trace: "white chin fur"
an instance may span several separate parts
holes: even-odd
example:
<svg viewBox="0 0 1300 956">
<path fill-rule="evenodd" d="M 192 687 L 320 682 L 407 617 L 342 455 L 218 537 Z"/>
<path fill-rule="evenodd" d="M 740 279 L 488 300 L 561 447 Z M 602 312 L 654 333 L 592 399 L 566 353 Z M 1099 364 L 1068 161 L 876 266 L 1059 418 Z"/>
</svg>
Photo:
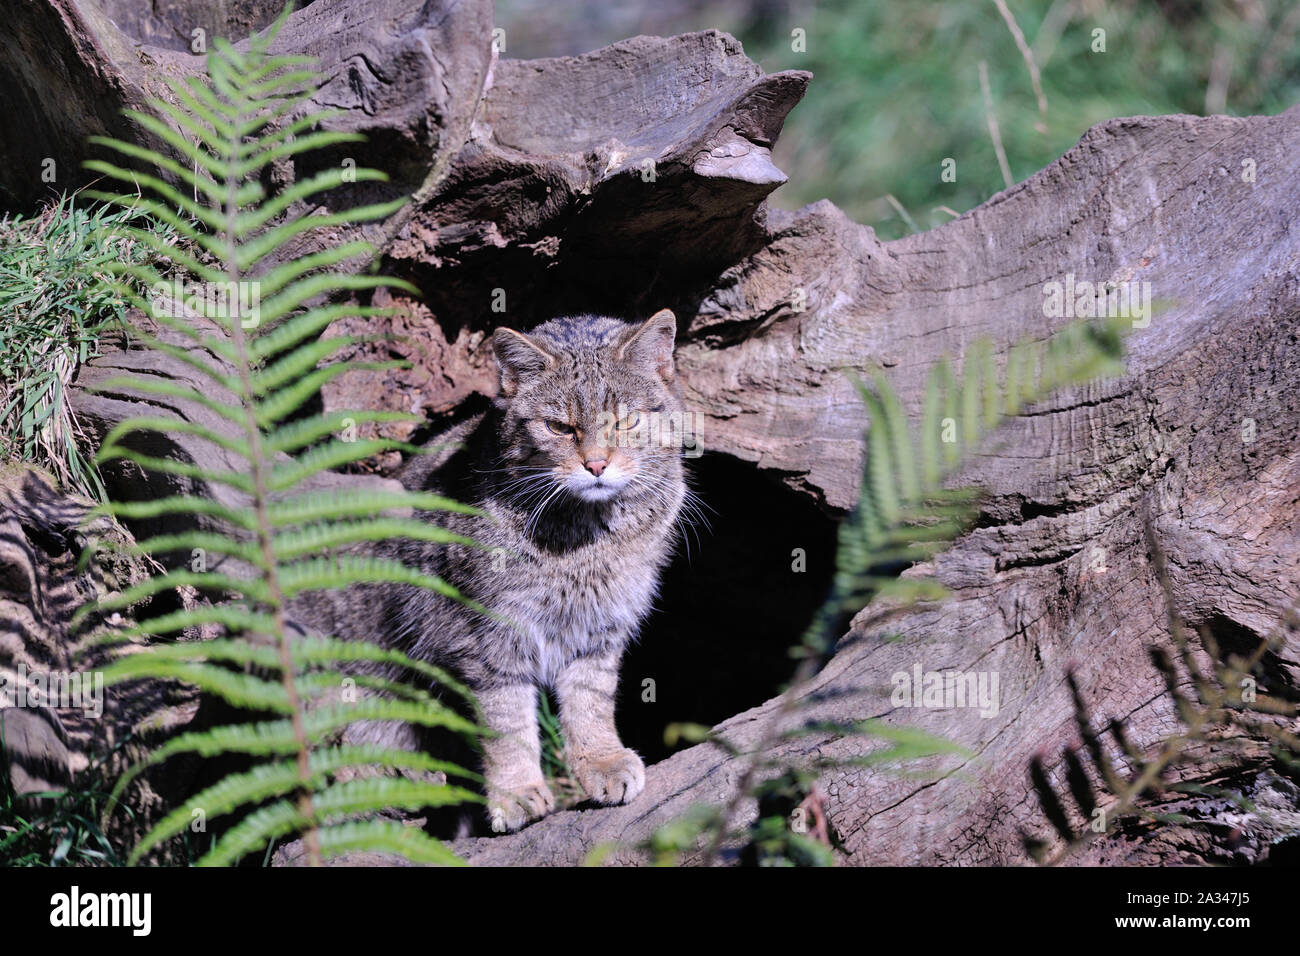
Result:
<svg viewBox="0 0 1300 956">
<path fill-rule="evenodd" d="M 614 480 L 589 478 L 585 480 L 575 476 L 566 482 L 568 490 L 577 497 L 585 501 L 594 502 L 600 502 L 609 500 L 618 494 L 624 487 L 625 481 L 621 479 Z"/>
</svg>

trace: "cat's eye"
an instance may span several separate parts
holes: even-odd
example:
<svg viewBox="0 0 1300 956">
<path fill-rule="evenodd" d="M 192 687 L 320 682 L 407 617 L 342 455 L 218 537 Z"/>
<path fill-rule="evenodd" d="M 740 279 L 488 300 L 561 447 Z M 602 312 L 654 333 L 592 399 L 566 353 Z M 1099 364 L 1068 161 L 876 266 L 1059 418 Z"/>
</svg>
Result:
<svg viewBox="0 0 1300 956">
<path fill-rule="evenodd" d="M 633 412 L 629 414 L 617 422 L 617 428 L 621 430 L 629 430 L 635 427 L 640 422 L 641 414 Z"/>
<path fill-rule="evenodd" d="M 545 423 L 546 427 L 552 434 L 559 435 L 572 435 L 575 428 L 567 423 L 556 420 L 547 420 Z"/>
</svg>

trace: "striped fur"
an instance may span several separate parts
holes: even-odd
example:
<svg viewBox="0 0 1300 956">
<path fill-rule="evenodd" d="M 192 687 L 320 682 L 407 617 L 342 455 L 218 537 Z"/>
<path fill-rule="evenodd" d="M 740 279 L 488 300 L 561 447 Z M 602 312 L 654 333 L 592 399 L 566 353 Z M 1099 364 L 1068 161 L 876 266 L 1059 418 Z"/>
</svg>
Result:
<svg viewBox="0 0 1300 956">
<path fill-rule="evenodd" d="M 549 687 L 557 693 L 569 762 L 586 793 L 598 803 L 620 803 L 633 799 L 645 785 L 642 760 L 620 742 L 613 721 L 620 655 L 653 605 L 661 570 L 669 559 L 686 492 L 681 449 L 628 441 L 624 430 L 601 430 L 615 416 L 671 415 L 682 410 L 671 363 L 676 321 L 666 309 L 639 326 L 596 315 L 554 319 L 524 335 L 500 329 L 493 340 L 501 372 L 501 392 L 489 410 L 431 441 L 427 454 L 410 462 L 401 479 L 408 487 L 440 492 L 483 509 L 483 516 L 437 514 L 431 520 L 484 544 L 484 549 L 393 541 L 384 551 L 443 578 L 514 625 L 493 621 L 427 591 L 402 587 L 385 589 L 382 597 L 388 639 L 411 655 L 455 670 L 480 697 L 489 726 L 501 735 L 485 743 L 484 760 L 493 830 L 515 830 L 554 806 L 539 766 L 536 688 Z M 583 462 L 606 462 L 599 479 Z"/>
</svg>

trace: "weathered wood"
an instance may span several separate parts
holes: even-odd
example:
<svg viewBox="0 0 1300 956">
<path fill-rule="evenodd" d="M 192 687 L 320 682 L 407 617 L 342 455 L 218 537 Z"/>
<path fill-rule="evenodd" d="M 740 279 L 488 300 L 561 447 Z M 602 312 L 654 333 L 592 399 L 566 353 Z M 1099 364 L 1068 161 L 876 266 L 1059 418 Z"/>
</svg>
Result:
<svg viewBox="0 0 1300 956">
<path fill-rule="evenodd" d="M 80 165 L 92 156 L 119 160 L 119 155 L 86 144 L 90 135 L 109 135 L 167 151 L 167 146 L 121 115 L 123 109 L 143 110 L 150 97 L 176 102 L 166 82 L 203 72 L 205 53 L 193 51 L 191 30 L 204 30 L 203 51 L 216 36 L 243 38 L 251 27 L 263 28 L 284 5 L 266 0 L 213 8 L 210 4 L 181 2 L 146 14 L 116 0 L 26 0 L 8 13 L 10 23 L 0 38 L 0 85 L 11 94 L 11 108 L 0 113 L 0 207 L 23 211 L 61 191 L 80 187 L 95 177 Z M 489 2 L 430 4 L 417 0 L 318 0 L 295 13 L 276 38 L 274 52 L 317 56 L 323 81 L 304 111 L 341 110 L 343 115 L 322 122 L 323 128 L 367 134 L 368 142 L 351 145 L 346 153 L 313 155 L 312 162 L 337 162 L 344 158 L 388 172 L 391 182 L 349 192 L 348 205 L 432 189 L 444 173 L 446 161 L 464 142 L 490 66 L 492 9 Z M 403 214 L 357 232 L 382 245 L 403 222 Z M 288 162 L 275 171 L 280 183 L 308 173 Z M 49 160 L 54 162 L 54 181 L 43 176 Z M 335 230 L 329 241 L 340 241 L 343 231 Z"/>
<path fill-rule="evenodd" d="M 1022 830 L 1052 840 L 1027 770 L 1037 754 L 1058 786 L 1077 734 L 1065 674 L 1072 669 L 1096 720 L 1122 719 L 1133 743 L 1149 750 L 1180 726 L 1146 646 L 1168 642 L 1163 600 L 1140 529 L 1148 511 L 1169 564 L 1177 614 L 1237 651 L 1275 629 L 1282 609 L 1300 593 L 1300 402 L 1296 399 L 1300 256 L 1293 223 L 1300 208 L 1300 108 L 1275 117 L 1117 119 L 1094 128 L 1058 162 L 941 228 L 886 244 L 825 201 L 792 213 L 769 209 L 764 199 L 781 180 L 769 151 L 808 74 L 763 75 L 723 33 L 635 39 L 578 58 L 490 63 L 487 4 L 387 3 L 388 19 L 350 20 L 337 2 L 319 0 L 292 18 L 285 40 L 325 57 L 333 89 L 382 150 L 396 143 L 397 182 L 416 194 L 409 211 L 376 231 L 391 266 L 423 287 L 425 304 L 399 302 L 413 340 L 390 347 L 417 363 L 409 376 L 353 379 L 326 403 L 373 395 L 401 408 L 440 412 L 493 387 L 483 336 L 500 322 L 522 327 L 553 314 L 592 310 L 643 315 L 670 305 L 682 320 L 679 367 L 689 403 L 704 414 L 704 446 L 755 464 L 839 515 L 855 501 L 867 419 L 844 371 L 884 366 L 913 411 L 929 366 L 989 335 L 998 350 L 1065 324 L 1043 312 L 1049 282 L 1139 281 L 1167 306 L 1131 335 L 1128 377 L 1066 392 L 1018 416 L 972 463 L 963 477 L 989 489 L 978 526 L 933 564 L 954 595 L 942 605 L 863 613 L 804 694 L 818 703 L 801 716 L 882 720 L 922 728 L 966 746 L 973 757 L 933 759 L 923 779 L 875 768 L 827 772 L 819 786 L 847 863 L 1023 863 Z M 1120 832 L 1091 844 L 1074 859 L 1087 862 L 1258 861 L 1295 825 L 1296 787 L 1273 774 L 1258 739 L 1207 743 L 1171 771 L 1171 779 L 1221 783 L 1256 802 L 1252 815 L 1206 797 L 1161 798 L 1211 825 Z M 601 842 L 634 843 L 696 802 L 723 802 L 741 769 L 716 746 L 694 746 L 648 769 L 646 790 L 631 807 L 561 812 L 513 835 L 457 844 L 475 864 L 576 863 Z M 997 715 L 966 709 L 902 708 L 891 702 L 892 675 L 921 669 L 998 675 Z M 128 102 L 177 60 L 159 54 L 155 66 L 117 65 L 121 78 L 89 117 L 57 119 L 46 141 L 67 147 L 75 130 L 98 131 L 110 102 Z M 103 27 L 74 0 L 48 0 L 43 28 L 103 63 Z M 1300 637 L 1292 632 L 1265 662 L 1267 690 L 1296 693 Z M 782 745 L 781 755 L 861 755 L 877 745 L 861 738 L 826 737 Z M 719 726 L 737 746 L 753 745 L 777 703 L 772 700 Z M 117 354 L 97 362 L 105 368 L 144 360 Z M 102 408 L 90 416 L 105 428 L 120 412 Z M 456 76 L 456 90 L 438 91 L 438 76 Z M 625 846 L 612 859 L 639 861 Z"/>
<path fill-rule="evenodd" d="M 1072 666 L 1096 719 L 1120 718 L 1138 747 L 1150 748 L 1180 727 L 1161 677 L 1146 658 L 1146 646 L 1167 640 L 1163 603 L 1141 532 L 1140 511 L 1148 507 L 1170 563 L 1178 614 L 1241 652 L 1277 627 L 1279 612 L 1300 594 L 1300 464 L 1297 460 L 1300 290 L 1294 216 L 1300 208 L 1300 109 L 1272 118 L 1138 118 L 1103 123 L 1053 166 L 940 229 L 889 244 L 824 203 L 772 218 L 769 245 L 724 274 L 691 323 L 680 363 L 689 401 L 709 414 L 705 444 L 771 468 L 836 508 L 855 499 L 864 412 L 840 370 L 882 364 L 915 408 L 926 369 L 943 353 L 960 354 L 978 334 L 1004 345 L 1061 325 L 1043 316 L 1044 285 L 1064 278 L 1144 280 L 1168 307 L 1131 335 L 1128 379 L 1065 392 L 1014 420 L 965 475 L 990 490 L 978 527 L 934 563 L 936 575 L 955 592 L 949 602 L 897 614 L 862 614 L 804 697 L 825 696 L 802 719 L 878 718 L 927 730 L 969 747 L 975 757 L 930 760 L 935 776 L 917 780 L 876 769 L 828 773 L 822 783 L 829 816 L 851 863 L 1023 863 L 1020 830 L 1051 837 L 1025 768 L 1040 753 L 1055 784 L 1063 783 L 1062 752 L 1077 736 L 1064 673 Z M 646 793 L 630 808 L 558 814 L 512 837 L 466 842 L 460 847 L 475 863 L 574 862 L 604 841 L 636 842 L 693 803 L 725 800 L 737 769 L 719 749 L 704 744 L 649 768 Z M 1247 820 L 1221 801 L 1187 801 L 1218 828 L 1179 828 L 1147 841 L 1125 836 L 1091 845 L 1082 860 L 1127 862 L 1258 860 L 1294 820 L 1294 811 L 1265 809 Z M 891 704 L 891 674 L 922 670 L 996 673 L 1002 686 L 999 713 L 987 719 L 970 710 L 899 709 Z M 1295 788 L 1264 770 L 1257 755 L 1220 774 L 1218 748 L 1207 748 L 1171 778 L 1221 780 L 1268 805 L 1294 800 Z M 1296 692 L 1300 635 L 1266 660 L 1272 692 Z M 810 753 L 846 757 L 874 747 L 859 738 L 815 738 L 780 748 L 791 760 Z M 751 747 L 776 703 L 770 702 L 720 725 L 729 741 Z M 797 286 L 809 292 L 806 312 L 790 307 Z M 1250 158 L 1261 175 L 1243 183 L 1242 161 Z"/>
</svg>

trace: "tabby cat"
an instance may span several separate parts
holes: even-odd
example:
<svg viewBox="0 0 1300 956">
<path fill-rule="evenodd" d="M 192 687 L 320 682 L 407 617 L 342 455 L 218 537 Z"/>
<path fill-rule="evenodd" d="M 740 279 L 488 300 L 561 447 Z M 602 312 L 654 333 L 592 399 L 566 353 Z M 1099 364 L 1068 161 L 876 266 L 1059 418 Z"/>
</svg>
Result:
<svg viewBox="0 0 1300 956">
<path fill-rule="evenodd" d="M 444 579 L 495 613 L 495 620 L 425 590 L 398 587 L 387 592 L 387 638 L 411 655 L 451 669 L 474 690 L 494 737 L 485 741 L 483 755 L 491 829 L 510 832 L 549 812 L 555 804 L 541 771 L 537 708 L 539 687 L 556 692 L 569 765 L 588 796 L 600 804 L 620 804 L 634 799 L 645 787 L 642 758 L 621 743 L 613 721 L 620 657 L 653 604 L 661 570 L 669 559 L 687 490 L 682 462 L 681 401 L 674 374 L 675 317 L 664 309 L 640 325 L 592 315 L 553 319 L 525 333 L 498 328 L 493 339 L 501 386 L 490 409 L 440 436 L 400 476 L 408 488 L 442 493 L 482 510 L 480 516 L 439 513 L 434 521 L 487 547 L 392 542 L 387 553 Z"/>
</svg>

